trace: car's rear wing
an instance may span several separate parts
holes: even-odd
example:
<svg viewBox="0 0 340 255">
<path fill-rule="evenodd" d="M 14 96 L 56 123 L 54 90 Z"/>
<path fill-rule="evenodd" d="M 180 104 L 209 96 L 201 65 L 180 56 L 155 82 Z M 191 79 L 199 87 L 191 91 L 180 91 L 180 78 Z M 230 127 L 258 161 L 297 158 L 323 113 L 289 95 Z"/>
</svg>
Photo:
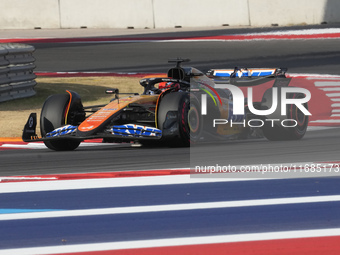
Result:
<svg viewBox="0 0 340 255">
<path fill-rule="evenodd" d="M 212 69 L 207 72 L 207 76 L 211 78 L 215 78 L 220 79 L 233 77 L 237 78 L 246 77 L 250 78 L 252 77 L 256 78 L 257 77 L 264 77 L 280 75 L 284 75 L 287 70 L 287 68 L 244 68 L 236 67 L 233 69 Z"/>
<path fill-rule="evenodd" d="M 244 68 L 236 67 L 233 69 L 212 69 L 207 72 L 207 76 L 212 79 L 213 79 L 216 84 L 221 83 L 228 83 L 233 84 L 239 86 L 255 86 L 263 83 L 269 80 L 266 79 L 271 79 L 279 77 L 280 78 L 286 78 L 285 74 L 288 68 Z"/>
</svg>

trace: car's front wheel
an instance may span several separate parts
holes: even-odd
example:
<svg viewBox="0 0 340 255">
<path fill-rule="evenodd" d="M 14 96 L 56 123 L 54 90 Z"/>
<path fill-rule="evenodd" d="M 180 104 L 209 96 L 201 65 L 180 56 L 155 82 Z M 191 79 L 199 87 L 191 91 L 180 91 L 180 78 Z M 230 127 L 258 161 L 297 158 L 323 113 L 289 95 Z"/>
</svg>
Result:
<svg viewBox="0 0 340 255">
<path fill-rule="evenodd" d="M 46 136 L 46 134 L 58 128 L 67 124 L 74 125 L 76 123 L 70 123 L 73 121 L 66 117 L 73 114 L 71 108 L 69 105 L 71 99 L 69 94 L 56 94 L 51 96 L 47 98 L 42 108 L 40 119 L 40 126 L 42 138 Z M 62 139 L 58 140 L 54 140 L 44 141 L 44 144 L 50 149 L 57 151 L 68 151 L 76 149 L 79 146 L 80 142 L 79 140 L 67 139 Z"/>
</svg>

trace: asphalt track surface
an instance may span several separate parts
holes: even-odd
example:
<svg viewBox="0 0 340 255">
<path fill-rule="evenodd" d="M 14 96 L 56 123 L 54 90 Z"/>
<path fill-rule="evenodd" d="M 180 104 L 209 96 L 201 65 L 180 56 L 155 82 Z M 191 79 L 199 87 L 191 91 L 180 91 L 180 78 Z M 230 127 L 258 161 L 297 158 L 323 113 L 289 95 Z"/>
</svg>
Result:
<svg viewBox="0 0 340 255">
<path fill-rule="evenodd" d="M 165 61 L 169 58 L 177 57 L 192 58 L 191 65 L 204 71 L 213 68 L 229 68 L 237 65 L 253 67 L 266 67 L 281 66 L 288 67 L 291 72 L 302 73 L 340 74 L 340 40 L 336 39 L 329 40 L 292 40 L 236 42 L 179 42 L 105 43 L 35 43 L 36 51 L 37 67 L 36 71 L 99 71 L 122 72 L 165 72 L 170 65 Z M 0 156 L 0 176 L 60 173 L 93 172 L 144 169 L 182 168 L 190 166 L 190 148 L 133 148 L 128 145 L 110 146 L 82 148 L 72 152 L 55 152 L 48 150 L 19 150 L 1 151 Z M 195 147 L 195 158 L 202 159 L 207 163 L 216 160 L 215 154 L 224 150 L 227 163 L 237 165 L 246 164 L 303 162 L 318 161 L 330 161 L 339 159 L 340 129 L 331 129 L 309 132 L 301 141 L 271 142 L 264 139 L 244 141 L 232 141 L 223 145 L 213 144 Z M 220 34 L 224 31 L 209 31 L 209 35 Z M 203 33 L 194 32 L 197 36 Z M 156 36 L 172 36 L 166 34 Z M 241 30 L 235 30 L 236 34 Z"/>
<path fill-rule="evenodd" d="M 308 132 L 302 140 L 296 141 L 272 142 L 262 139 L 258 139 L 226 142 L 226 143 L 198 145 L 193 148 L 136 148 L 129 145 L 120 145 L 88 147 L 80 147 L 76 151 L 68 152 L 55 152 L 48 149 L 36 150 L 13 150 L 1 151 L 0 156 L 1 168 L 0 172 L 1 176 L 53 174 L 91 172 L 105 172 L 129 170 L 139 170 L 173 168 L 186 168 L 190 167 L 190 159 L 192 165 L 213 165 L 217 164 L 224 165 L 241 165 L 287 163 L 339 161 L 340 128 Z"/>
<path fill-rule="evenodd" d="M 236 66 L 247 67 L 287 67 L 291 73 L 309 73 L 340 74 L 340 39 L 331 39 L 329 40 L 281 40 L 263 41 L 191 42 L 118 42 L 89 42 L 79 43 L 75 42 L 67 43 L 32 43 L 36 48 L 35 54 L 37 67 L 35 71 L 77 71 L 81 72 L 89 71 L 124 72 L 165 72 L 171 66 L 167 63 L 167 59 L 179 57 L 191 59 L 190 65 L 204 71 L 214 68 L 232 68 Z M 198 37 L 252 33 L 275 31 L 271 28 L 259 28 L 257 29 L 233 29 L 155 34 L 105 37 L 115 39 L 124 38 L 128 40 L 134 38 L 149 38 Z M 279 28 L 284 30 L 293 28 Z M 314 28 L 310 26 L 302 28 Z M 317 28 L 326 28 L 318 26 Z"/>
</svg>

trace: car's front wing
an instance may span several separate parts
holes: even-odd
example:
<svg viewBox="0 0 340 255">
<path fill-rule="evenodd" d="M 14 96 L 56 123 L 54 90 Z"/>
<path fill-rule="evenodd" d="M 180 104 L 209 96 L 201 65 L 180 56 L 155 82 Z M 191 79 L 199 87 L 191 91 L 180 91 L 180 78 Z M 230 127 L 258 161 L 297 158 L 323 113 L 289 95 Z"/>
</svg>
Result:
<svg viewBox="0 0 340 255">
<path fill-rule="evenodd" d="M 76 131 L 78 127 L 71 125 L 66 125 L 58 128 L 48 133 L 43 137 L 39 137 L 36 132 L 36 124 L 37 122 L 35 113 L 31 113 L 25 126 L 23 132 L 22 138 L 24 142 L 33 142 L 42 141 L 57 140 L 66 139 L 79 140 L 81 141 L 89 139 L 105 138 L 125 140 L 127 141 L 142 140 L 159 140 L 162 136 L 162 130 L 152 127 L 143 126 L 134 124 L 116 125 L 109 127 L 103 132 L 99 132 L 95 134 L 87 136 L 79 136 Z"/>
</svg>

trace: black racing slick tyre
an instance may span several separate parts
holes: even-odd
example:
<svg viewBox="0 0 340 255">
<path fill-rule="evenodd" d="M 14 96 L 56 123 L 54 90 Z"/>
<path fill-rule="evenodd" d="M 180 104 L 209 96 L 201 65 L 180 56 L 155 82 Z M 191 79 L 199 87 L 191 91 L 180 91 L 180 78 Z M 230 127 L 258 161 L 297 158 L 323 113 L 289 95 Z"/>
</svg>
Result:
<svg viewBox="0 0 340 255">
<path fill-rule="evenodd" d="M 296 105 L 287 105 L 286 113 L 286 119 L 283 124 L 288 127 L 278 126 L 273 127 L 267 123 L 262 127 L 263 135 L 269 140 L 274 141 L 297 140 L 301 139 L 305 134 L 307 130 L 308 124 L 309 119 L 307 114 L 306 116 Z M 289 98 L 304 98 L 304 95 L 296 93 L 289 94 Z M 308 110 L 308 104 L 306 103 L 302 105 Z"/>
<path fill-rule="evenodd" d="M 57 128 L 65 125 L 66 124 L 73 124 L 65 122 L 65 113 L 69 103 L 70 97 L 68 94 L 57 94 L 51 96 L 47 98 L 42 108 L 40 119 L 40 125 L 41 133 L 42 137 L 45 137 L 47 133 L 51 132 Z M 79 145 L 81 141 L 69 139 L 62 139 L 56 140 L 44 141 L 45 145 L 50 149 L 57 151 L 70 151 L 76 149 Z"/>
<path fill-rule="evenodd" d="M 157 113 L 157 118 L 158 128 L 162 130 L 162 138 L 161 142 L 167 145 L 172 146 L 190 146 L 190 143 L 199 138 L 200 130 L 201 132 L 200 113 L 200 108 L 198 102 L 191 100 L 189 93 L 181 92 L 173 92 L 175 93 L 170 93 L 164 96 L 160 102 Z"/>
</svg>

